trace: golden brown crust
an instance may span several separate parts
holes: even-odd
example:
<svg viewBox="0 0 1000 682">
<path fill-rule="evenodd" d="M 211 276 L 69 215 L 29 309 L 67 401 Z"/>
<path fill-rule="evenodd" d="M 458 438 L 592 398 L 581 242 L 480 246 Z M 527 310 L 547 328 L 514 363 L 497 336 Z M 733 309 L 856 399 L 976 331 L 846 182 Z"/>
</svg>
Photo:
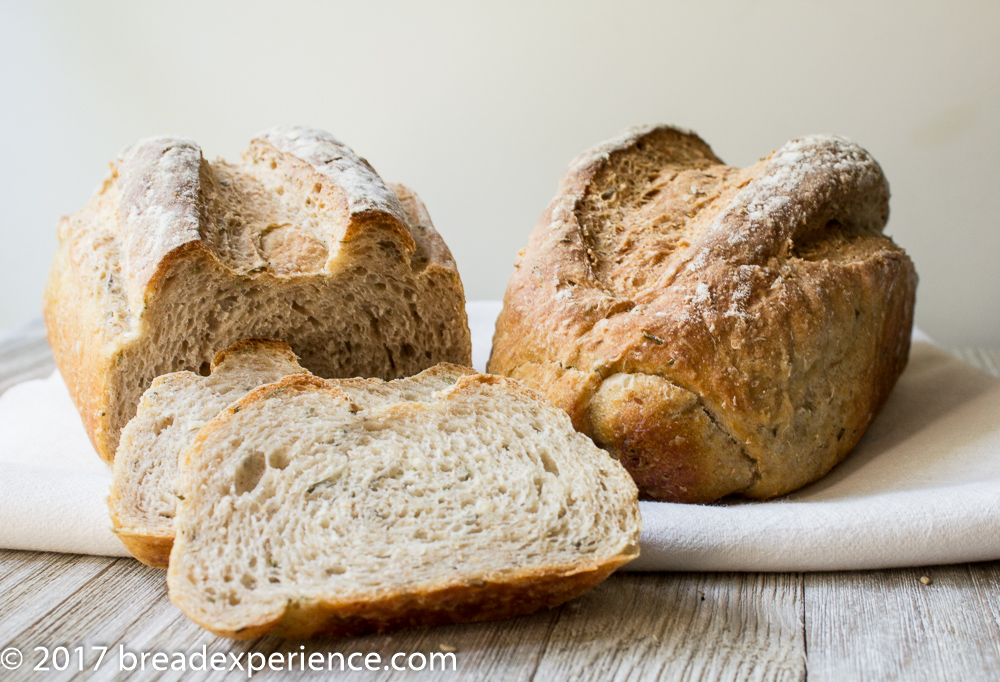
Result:
<svg viewBox="0 0 1000 682">
<path fill-rule="evenodd" d="M 864 150 L 840 138 L 818 137 L 796 140 L 748 169 L 726 167 L 697 136 L 664 126 L 632 130 L 574 160 L 561 183 L 559 192 L 541 218 L 508 286 L 494 341 L 489 371 L 519 378 L 542 391 L 571 414 L 574 424 L 619 458 L 636 479 L 644 496 L 664 500 L 706 503 L 732 493 L 761 498 L 784 494 L 821 477 L 848 453 L 874 418 L 906 363 L 917 275 L 905 253 L 881 233 L 888 215 L 888 187 L 878 165 Z"/>
<path fill-rule="evenodd" d="M 291 639 L 300 639 L 323 636 L 333 637 L 354 636 L 402 629 L 510 618 L 557 606 L 579 596 L 604 581 L 613 571 L 633 558 L 616 557 L 600 564 L 515 572 L 497 578 L 504 582 L 458 583 L 427 586 L 413 592 L 397 593 L 383 598 L 352 601 L 292 601 L 275 617 L 232 630 L 219 628 L 215 623 L 192 618 L 198 624 L 219 636 L 242 640 L 259 638 L 268 634 Z M 190 615 L 195 612 L 171 592 L 172 602 Z"/>
<path fill-rule="evenodd" d="M 106 433 L 109 417 L 103 402 L 107 392 L 110 360 L 104 350 L 107 344 L 96 302 L 73 275 L 68 250 L 60 249 L 57 253 L 52 266 L 43 299 L 43 315 L 46 323 L 47 339 L 70 395 L 78 410 L 86 432 L 95 449 L 107 462 L 112 460 L 103 454 L 108 450 Z"/>
<path fill-rule="evenodd" d="M 117 528 L 117 523 L 114 532 L 132 556 L 144 564 L 154 568 L 166 569 L 169 564 L 169 557 L 173 545 L 174 537 L 172 533 L 159 536 L 155 536 L 148 533 L 135 533 L 122 529 Z"/>
</svg>

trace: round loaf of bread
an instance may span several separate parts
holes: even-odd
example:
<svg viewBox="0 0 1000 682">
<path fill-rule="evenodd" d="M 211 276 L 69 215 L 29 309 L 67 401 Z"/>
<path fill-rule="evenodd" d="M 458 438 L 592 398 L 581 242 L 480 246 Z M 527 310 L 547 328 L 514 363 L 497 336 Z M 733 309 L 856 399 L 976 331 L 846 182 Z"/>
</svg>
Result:
<svg viewBox="0 0 1000 682">
<path fill-rule="evenodd" d="M 743 169 L 725 166 L 698 136 L 670 126 L 635 128 L 575 158 L 517 262 L 497 325 L 489 371 L 518 379 L 539 390 L 570 414 L 574 425 L 623 462 L 647 499 L 703 503 L 734 494 L 763 499 L 788 493 L 823 476 L 853 448 L 881 408 L 907 361 L 917 278 L 908 255 L 882 233 L 888 217 L 889 188 L 879 165 L 864 149 L 841 137 L 813 136 L 794 140 L 754 165 Z"/>
</svg>

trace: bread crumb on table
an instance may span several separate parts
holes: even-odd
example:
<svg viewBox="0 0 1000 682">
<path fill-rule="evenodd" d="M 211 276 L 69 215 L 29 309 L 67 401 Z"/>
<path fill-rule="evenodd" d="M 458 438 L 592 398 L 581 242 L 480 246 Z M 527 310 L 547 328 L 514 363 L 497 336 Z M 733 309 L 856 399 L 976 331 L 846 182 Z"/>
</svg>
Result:
<svg viewBox="0 0 1000 682">
<path fill-rule="evenodd" d="M 927 576 L 921 576 L 919 579 L 922 584 L 926 586 L 926 585 L 930 585 L 933 581 Z"/>
</svg>

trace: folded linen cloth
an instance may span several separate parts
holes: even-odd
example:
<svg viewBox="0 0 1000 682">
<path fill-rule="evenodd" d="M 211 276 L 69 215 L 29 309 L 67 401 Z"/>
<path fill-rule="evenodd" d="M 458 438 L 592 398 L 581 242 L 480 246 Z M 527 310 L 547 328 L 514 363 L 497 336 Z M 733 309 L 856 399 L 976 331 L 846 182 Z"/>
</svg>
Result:
<svg viewBox="0 0 1000 682">
<path fill-rule="evenodd" d="M 1000 380 L 961 362 L 916 333 L 908 367 L 878 419 L 849 458 L 821 481 L 781 500 L 704 506 L 641 502 L 643 524 L 640 558 L 625 568 L 632 570 L 800 571 L 875 568 L 1000 559 Z M 0 397 L 0 547 L 120 556 L 128 555 L 111 531 L 105 504 L 111 474 L 90 445 L 60 376 L 55 372 L 50 378 L 19 383 Z M 468 305 L 475 367 L 485 369 L 499 302 L 473 302 Z"/>
</svg>

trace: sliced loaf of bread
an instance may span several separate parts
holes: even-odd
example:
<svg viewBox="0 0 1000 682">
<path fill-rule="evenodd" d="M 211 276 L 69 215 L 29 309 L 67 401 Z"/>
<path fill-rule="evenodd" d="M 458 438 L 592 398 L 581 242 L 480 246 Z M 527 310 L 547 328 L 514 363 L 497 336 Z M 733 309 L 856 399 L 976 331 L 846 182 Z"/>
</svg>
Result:
<svg viewBox="0 0 1000 682">
<path fill-rule="evenodd" d="M 179 454 L 193 442 L 200 429 L 222 410 L 258 386 L 276 381 L 287 375 L 306 373 L 286 342 L 250 339 L 238 342 L 215 355 L 209 377 L 185 371 L 157 377 L 143 395 L 136 415 L 123 430 L 114 462 L 109 511 L 115 532 L 132 555 L 149 566 L 166 567 L 174 537 L 173 520 L 176 501 L 174 482 Z"/>
<path fill-rule="evenodd" d="M 598 584 L 617 568 L 637 556 L 640 523 L 636 487 L 622 466 L 574 430 L 566 414 L 514 381 L 441 364 L 414 378 L 385 383 L 374 380 L 328 381 L 309 376 L 292 376 L 253 390 L 206 425 L 180 459 L 174 544 L 167 576 L 170 597 L 191 619 L 220 636 L 247 639 L 270 633 L 288 638 L 346 634 L 514 616 L 561 603 Z"/>
<path fill-rule="evenodd" d="M 43 305 L 48 337 L 58 367 L 96 450 L 110 465 L 122 430 L 133 416 L 142 393 L 157 376 L 183 370 L 207 372 L 213 353 L 243 338 L 261 337 L 285 339 L 310 371 L 323 377 L 406 377 L 443 361 L 471 364 L 471 349 L 463 289 L 454 260 L 417 195 L 404 186 L 386 184 L 366 160 L 324 131 L 293 126 L 271 129 L 255 137 L 240 162 L 207 161 L 194 141 L 170 137 L 144 138 L 124 151 L 89 204 L 59 223 L 60 245 L 51 268 Z"/>
</svg>

